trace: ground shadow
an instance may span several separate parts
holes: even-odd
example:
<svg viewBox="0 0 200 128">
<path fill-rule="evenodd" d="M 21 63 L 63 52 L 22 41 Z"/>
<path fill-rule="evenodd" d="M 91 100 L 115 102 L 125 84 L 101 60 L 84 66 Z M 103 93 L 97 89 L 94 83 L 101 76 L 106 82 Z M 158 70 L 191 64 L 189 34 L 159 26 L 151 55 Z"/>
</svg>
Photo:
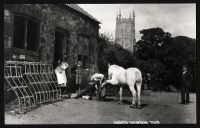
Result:
<svg viewBox="0 0 200 128">
<path fill-rule="evenodd" d="M 129 100 L 124 99 L 123 102 L 125 104 L 131 105 L 133 103 Z M 141 108 L 143 108 L 149 105 L 147 104 L 141 104 Z"/>
<path fill-rule="evenodd" d="M 147 104 L 141 104 L 141 108 L 143 108 L 149 105 Z"/>
<path fill-rule="evenodd" d="M 125 104 L 129 104 L 129 106 L 132 102 L 129 100 L 124 99 L 121 101 Z"/>
<path fill-rule="evenodd" d="M 130 100 L 124 99 L 122 100 L 122 104 L 132 105 L 131 104 L 132 102 Z M 106 97 L 104 101 L 108 102 L 115 101 L 116 101 L 114 98 Z M 141 104 L 141 108 L 143 108 L 149 105 L 147 104 Z M 119 101 L 118 99 L 117 102 Z"/>
<path fill-rule="evenodd" d="M 111 101 L 115 101 L 113 100 L 115 99 L 107 97 L 103 100 L 109 102 Z"/>
</svg>

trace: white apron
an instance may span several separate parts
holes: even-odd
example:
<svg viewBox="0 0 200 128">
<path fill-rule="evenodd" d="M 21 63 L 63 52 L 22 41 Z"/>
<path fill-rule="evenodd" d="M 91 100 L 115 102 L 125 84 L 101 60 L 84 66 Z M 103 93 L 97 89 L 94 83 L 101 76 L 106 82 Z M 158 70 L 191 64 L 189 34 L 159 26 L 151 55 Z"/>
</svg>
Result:
<svg viewBox="0 0 200 128">
<path fill-rule="evenodd" d="M 65 65 L 61 65 L 62 69 L 58 67 L 55 69 L 55 73 L 57 78 L 58 84 L 62 87 L 66 87 L 67 80 L 65 72 L 65 69 L 68 67 Z"/>
</svg>

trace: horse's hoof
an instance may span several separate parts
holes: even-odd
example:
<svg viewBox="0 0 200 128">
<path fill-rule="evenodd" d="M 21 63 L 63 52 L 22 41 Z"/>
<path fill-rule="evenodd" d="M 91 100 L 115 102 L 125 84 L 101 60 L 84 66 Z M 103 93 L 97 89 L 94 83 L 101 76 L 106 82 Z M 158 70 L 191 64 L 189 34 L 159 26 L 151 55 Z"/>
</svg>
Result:
<svg viewBox="0 0 200 128">
<path fill-rule="evenodd" d="M 131 108 L 135 108 L 138 107 L 134 104 L 131 104 L 130 106 Z"/>
<path fill-rule="evenodd" d="M 137 109 L 141 109 L 142 107 L 142 105 L 137 105 Z"/>
</svg>

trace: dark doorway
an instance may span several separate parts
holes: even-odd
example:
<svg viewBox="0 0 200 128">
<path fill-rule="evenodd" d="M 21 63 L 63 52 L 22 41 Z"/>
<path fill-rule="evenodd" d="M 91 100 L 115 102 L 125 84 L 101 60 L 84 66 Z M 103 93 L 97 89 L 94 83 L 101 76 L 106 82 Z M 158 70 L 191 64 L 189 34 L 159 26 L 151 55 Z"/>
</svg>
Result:
<svg viewBox="0 0 200 128">
<path fill-rule="evenodd" d="M 55 35 L 55 44 L 54 59 L 54 69 L 57 65 L 57 63 L 56 63 L 58 60 L 63 61 L 63 49 L 64 51 L 63 46 L 64 39 L 65 35 L 64 37 L 65 34 L 62 32 L 58 30 L 56 30 Z"/>
<path fill-rule="evenodd" d="M 57 61 L 58 62 L 59 59 L 61 62 L 64 61 L 66 62 L 68 60 L 69 56 L 69 51 L 70 39 L 69 41 L 70 36 L 69 32 L 67 30 L 60 28 L 56 28 L 55 33 L 55 44 L 54 59 L 54 64 L 53 62 L 54 68 L 58 65 Z"/>
</svg>

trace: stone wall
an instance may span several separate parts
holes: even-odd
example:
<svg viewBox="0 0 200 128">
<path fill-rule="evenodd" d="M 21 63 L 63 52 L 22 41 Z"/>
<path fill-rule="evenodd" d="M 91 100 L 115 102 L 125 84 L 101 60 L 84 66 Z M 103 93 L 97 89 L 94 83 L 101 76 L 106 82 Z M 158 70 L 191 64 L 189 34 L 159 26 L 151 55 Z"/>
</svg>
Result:
<svg viewBox="0 0 200 128">
<path fill-rule="evenodd" d="M 43 62 L 52 63 L 53 63 L 54 54 L 55 36 L 55 28 L 59 27 L 64 29 L 68 31 L 70 35 L 70 48 L 68 52 L 70 57 L 68 58 L 74 58 L 70 60 L 77 60 L 77 57 L 76 52 L 78 52 L 75 46 L 79 45 L 77 41 L 77 39 L 78 35 L 82 34 L 87 35 L 90 39 L 91 43 L 95 45 L 96 43 L 96 39 L 98 35 L 98 30 L 99 28 L 98 23 L 96 23 L 88 18 L 82 14 L 79 13 L 68 7 L 61 6 L 48 4 L 8 4 L 10 5 L 5 5 L 4 17 L 4 21 L 5 23 L 4 27 L 5 33 L 4 31 L 5 48 L 12 48 L 13 38 L 13 26 L 14 18 L 13 18 L 15 13 L 19 13 L 33 17 L 40 21 L 40 35 L 38 52 L 35 53 L 38 54 L 39 58 L 38 60 Z M 22 53 L 22 50 L 17 50 Z M 27 54 L 30 51 L 26 51 Z M 11 56 L 7 56 L 8 59 Z M 91 55 L 95 54 L 95 52 Z M 33 60 L 35 59 L 30 59 Z"/>
<path fill-rule="evenodd" d="M 67 70 L 68 74 L 68 78 L 73 80 L 72 76 L 74 75 L 72 69 L 77 63 L 78 59 L 78 54 L 84 53 L 89 56 L 89 68 L 96 64 L 97 58 L 96 49 L 97 39 L 99 31 L 99 23 L 91 19 L 79 12 L 69 7 L 64 5 L 46 4 L 4 4 L 4 32 L 5 60 L 15 60 L 15 59 L 23 61 L 40 61 L 45 63 L 49 63 L 53 65 L 54 61 L 55 43 L 55 32 L 58 27 L 68 32 L 68 43 L 63 45 L 64 48 L 68 44 L 68 48 L 63 50 L 63 61 L 68 61 L 70 68 Z M 23 49 L 13 47 L 14 15 L 19 14 L 29 16 L 39 21 L 39 35 L 38 39 L 39 43 L 38 50 L 34 51 Z M 87 44 L 87 49 L 83 48 L 81 43 L 78 40 L 79 35 L 87 36 L 89 40 L 89 44 Z"/>
</svg>

